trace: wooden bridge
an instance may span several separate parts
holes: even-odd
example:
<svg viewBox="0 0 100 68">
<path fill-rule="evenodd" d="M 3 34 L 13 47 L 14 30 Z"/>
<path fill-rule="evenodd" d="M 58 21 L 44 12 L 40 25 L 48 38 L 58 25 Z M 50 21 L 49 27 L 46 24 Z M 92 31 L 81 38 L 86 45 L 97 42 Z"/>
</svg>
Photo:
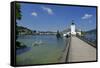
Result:
<svg viewBox="0 0 100 68">
<path fill-rule="evenodd" d="M 75 62 L 88 61 L 96 61 L 96 48 L 83 41 L 75 36 L 73 36 L 72 35 L 70 44 L 67 45 L 65 50 L 63 54 L 61 60 L 60 58 L 60 62 Z M 66 60 L 66 58 L 67 58 L 67 59 Z"/>
</svg>

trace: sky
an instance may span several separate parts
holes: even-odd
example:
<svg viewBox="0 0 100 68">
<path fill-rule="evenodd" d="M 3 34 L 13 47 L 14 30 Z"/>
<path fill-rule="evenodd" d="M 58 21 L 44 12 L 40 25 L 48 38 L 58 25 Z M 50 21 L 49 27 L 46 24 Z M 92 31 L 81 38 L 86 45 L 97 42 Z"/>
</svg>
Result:
<svg viewBox="0 0 100 68">
<path fill-rule="evenodd" d="M 72 24 L 72 21 L 73 19 L 76 26 L 77 29 L 81 29 L 81 30 L 85 31 L 93 29 L 97 28 L 96 27 L 96 8 L 94 7 L 86 7 L 74 6 L 54 5 L 41 4 L 25 3 L 20 3 L 21 7 L 21 12 L 22 18 L 21 20 L 17 20 L 18 25 L 21 26 L 26 27 L 32 30 L 43 31 L 58 31 L 56 30 L 62 31 L 68 28 L 70 28 L 71 22 Z"/>
</svg>

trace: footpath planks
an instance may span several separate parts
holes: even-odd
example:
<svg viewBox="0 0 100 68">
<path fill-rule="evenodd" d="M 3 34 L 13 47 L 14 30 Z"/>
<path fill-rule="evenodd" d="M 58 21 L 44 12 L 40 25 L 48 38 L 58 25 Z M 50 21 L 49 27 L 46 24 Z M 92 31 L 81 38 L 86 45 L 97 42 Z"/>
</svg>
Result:
<svg viewBox="0 0 100 68">
<path fill-rule="evenodd" d="M 74 62 L 87 61 L 95 61 L 96 59 L 96 48 L 93 47 L 85 42 L 81 40 L 75 36 L 72 36 L 71 39 L 71 43 L 69 51 L 68 56 L 67 62 Z"/>
</svg>

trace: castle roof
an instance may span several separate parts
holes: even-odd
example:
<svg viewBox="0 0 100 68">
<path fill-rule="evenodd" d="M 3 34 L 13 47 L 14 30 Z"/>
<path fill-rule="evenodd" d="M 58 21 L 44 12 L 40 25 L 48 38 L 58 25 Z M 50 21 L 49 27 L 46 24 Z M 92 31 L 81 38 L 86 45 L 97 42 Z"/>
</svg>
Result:
<svg viewBox="0 0 100 68">
<path fill-rule="evenodd" d="M 74 21 L 73 19 L 71 25 L 75 25 Z"/>
</svg>

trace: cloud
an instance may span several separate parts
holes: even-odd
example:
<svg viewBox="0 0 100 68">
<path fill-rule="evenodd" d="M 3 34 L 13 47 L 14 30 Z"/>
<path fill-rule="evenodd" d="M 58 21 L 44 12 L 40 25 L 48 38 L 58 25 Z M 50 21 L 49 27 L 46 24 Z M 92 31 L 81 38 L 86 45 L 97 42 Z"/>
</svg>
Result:
<svg viewBox="0 0 100 68">
<path fill-rule="evenodd" d="M 43 7 L 41 8 L 49 14 L 52 15 L 53 14 L 53 10 L 51 8 L 47 7 Z"/>
<path fill-rule="evenodd" d="M 90 14 L 83 14 L 85 15 L 81 18 L 84 19 L 89 19 L 94 15 Z"/>
<path fill-rule="evenodd" d="M 36 17 L 38 14 L 36 12 L 32 12 L 31 14 Z"/>
</svg>

